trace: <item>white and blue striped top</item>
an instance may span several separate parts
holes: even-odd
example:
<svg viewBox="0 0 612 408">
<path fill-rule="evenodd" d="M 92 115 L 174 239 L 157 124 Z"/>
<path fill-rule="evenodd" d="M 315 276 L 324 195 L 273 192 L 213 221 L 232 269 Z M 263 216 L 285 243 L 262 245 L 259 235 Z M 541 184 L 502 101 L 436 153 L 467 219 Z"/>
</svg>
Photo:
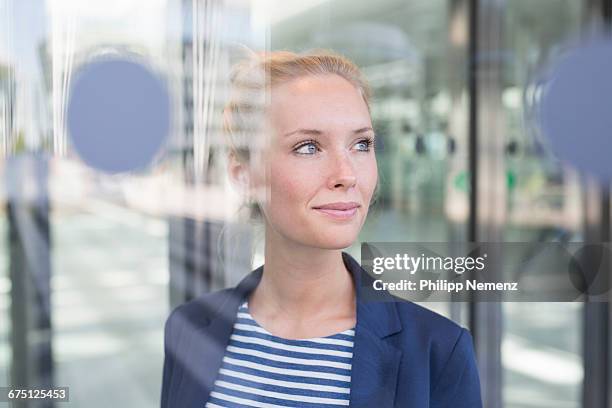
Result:
<svg viewBox="0 0 612 408">
<path fill-rule="evenodd" d="M 253 319 L 248 310 L 248 305 L 246 301 L 239 307 L 231 338 L 225 350 L 222 365 L 205 408 L 281 407 L 324 408 L 349 405 L 354 328 L 330 336 L 296 340 L 277 337 L 268 332 Z"/>
</svg>

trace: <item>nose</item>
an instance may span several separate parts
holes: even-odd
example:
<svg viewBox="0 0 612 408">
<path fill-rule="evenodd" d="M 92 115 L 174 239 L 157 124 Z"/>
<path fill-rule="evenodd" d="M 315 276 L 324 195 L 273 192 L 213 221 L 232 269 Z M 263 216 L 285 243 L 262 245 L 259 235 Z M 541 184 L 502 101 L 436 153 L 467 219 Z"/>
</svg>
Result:
<svg viewBox="0 0 612 408">
<path fill-rule="evenodd" d="M 357 180 L 354 168 L 354 164 L 349 154 L 342 152 L 331 157 L 331 170 L 328 185 L 331 189 L 343 188 L 347 189 L 355 186 Z"/>
</svg>

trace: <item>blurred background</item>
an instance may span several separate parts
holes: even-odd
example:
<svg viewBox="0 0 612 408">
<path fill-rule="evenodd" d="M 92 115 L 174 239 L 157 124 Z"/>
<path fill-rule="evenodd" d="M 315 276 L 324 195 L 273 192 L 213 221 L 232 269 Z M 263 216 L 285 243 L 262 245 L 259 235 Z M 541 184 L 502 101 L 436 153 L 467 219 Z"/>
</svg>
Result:
<svg viewBox="0 0 612 408">
<path fill-rule="evenodd" d="M 610 242 L 610 202 L 608 190 L 553 157 L 532 120 L 543 68 L 574 41 L 594 31 L 608 30 L 612 25 L 612 0 L 180 0 L 0 0 L 0 313 L 0 385 L 70 386 L 70 402 L 61 405 L 80 407 L 158 407 L 163 359 L 163 323 L 172 308 L 202 293 L 236 284 L 243 276 L 263 262 L 262 227 L 237 217 L 240 201 L 226 177 L 221 111 L 225 102 L 229 67 L 237 55 L 236 43 L 258 50 L 329 48 L 348 56 L 362 67 L 374 90 L 372 112 L 375 129 L 384 146 L 377 152 L 382 193 L 355 245 L 346 250 L 359 260 L 360 241 L 406 242 L 488 241 L 527 242 Z M 424 304 L 472 330 L 480 369 L 485 407 L 530 408 L 612 408 L 611 317 L 608 303 L 460 303 Z M 111 175 L 88 166 L 75 150 L 67 133 L 67 107 L 75 74 L 97 55 L 135 56 L 170 89 L 170 131 L 163 149 L 146 168 Z M 14 407 L 53 406 L 22 402 Z M 124 147 L 120 142 L 111 148 L 120 153 Z"/>
</svg>

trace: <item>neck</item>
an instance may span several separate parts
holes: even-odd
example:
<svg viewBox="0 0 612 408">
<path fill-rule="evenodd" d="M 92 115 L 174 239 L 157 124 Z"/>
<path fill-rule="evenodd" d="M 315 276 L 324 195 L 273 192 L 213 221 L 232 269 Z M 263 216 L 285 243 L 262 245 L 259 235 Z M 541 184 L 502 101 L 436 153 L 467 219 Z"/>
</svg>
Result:
<svg viewBox="0 0 612 408">
<path fill-rule="evenodd" d="M 266 232 L 265 263 L 262 279 L 252 294 L 248 304 L 258 309 L 260 314 L 276 318 L 298 319 L 302 321 L 311 321 L 349 315 L 355 313 L 355 289 L 351 275 L 345 266 L 342 257 L 342 251 L 337 249 L 325 249 L 303 246 Z"/>
</svg>

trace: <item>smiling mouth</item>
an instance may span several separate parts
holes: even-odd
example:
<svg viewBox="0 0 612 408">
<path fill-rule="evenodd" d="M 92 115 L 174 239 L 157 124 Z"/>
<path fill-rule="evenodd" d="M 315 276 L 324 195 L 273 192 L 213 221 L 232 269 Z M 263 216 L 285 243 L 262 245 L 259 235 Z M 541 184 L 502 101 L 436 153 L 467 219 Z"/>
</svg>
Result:
<svg viewBox="0 0 612 408">
<path fill-rule="evenodd" d="M 343 210 L 323 208 L 313 208 L 324 215 L 334 219 L 343 220 L 348 220 L 354 217 L 357 212 L 358 207 L 354 207 L 349 209 Z"/>
</svg>

